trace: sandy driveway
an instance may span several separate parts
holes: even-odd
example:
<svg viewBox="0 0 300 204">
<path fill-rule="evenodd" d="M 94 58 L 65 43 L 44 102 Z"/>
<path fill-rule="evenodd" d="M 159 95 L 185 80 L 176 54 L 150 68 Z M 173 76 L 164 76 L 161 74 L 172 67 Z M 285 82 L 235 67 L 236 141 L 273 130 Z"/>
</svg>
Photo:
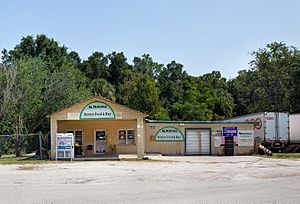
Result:
<svg viewBox="0 0 300 204">
<path fill-rule="evenodd" d="M 257 157 L 200 157 L 163 157 L 162 159 L 171 161 L 154 162 L 144 161 L 105 161 L 52 163 L 39 165 L 0 165 L 0 203 L 300 203 L 300 160 L 288 160 L 268 159 Z"/>
</svg>

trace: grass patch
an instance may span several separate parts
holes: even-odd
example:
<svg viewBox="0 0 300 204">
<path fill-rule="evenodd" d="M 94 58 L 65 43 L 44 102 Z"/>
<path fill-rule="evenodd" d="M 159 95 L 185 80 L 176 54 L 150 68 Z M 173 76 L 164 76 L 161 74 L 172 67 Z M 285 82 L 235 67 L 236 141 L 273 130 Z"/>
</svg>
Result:
<svg viewBox="0 0 300 204">
<path fill-rule="evenodd" d="M 17 159 L 17 156 L 16 158 L 15 154 L 5 154 L 7 155 L 2 155 L 2 157 L 0 157 L 0 161 L 2 159 Z M 22 159 L 32 157 L 36 154 L 35 153 L 32 153 L 28 154 L 21 154 L 23 155 L 20 157 L 18 157 Z"/>
<path fill-rule="evenodd" d="M 300 158 L 300 153 L 273 153 L 273 156 L 272 154 L 271 158 L 286 159 L 291 159 Z"/>
<path fill-rule="evenodd" d="M 15 154 L 2 155 L 2 157 L 0 157 L 0 165 L 17 164 L 40 164 L 52 161 L 50 160 L 41 160 L 33 156 L 36 154 L 32 153 L 30 154 L 22 154 L 22 156 L 20 157 L 16 157 Z"/>
<path fill-rule="evenodd" d="M 20 159 L 0 159 L 0 165 L 18 164 L 40 164 L 52 162 L 51 160 L 36 160 Z"/>
</svg>

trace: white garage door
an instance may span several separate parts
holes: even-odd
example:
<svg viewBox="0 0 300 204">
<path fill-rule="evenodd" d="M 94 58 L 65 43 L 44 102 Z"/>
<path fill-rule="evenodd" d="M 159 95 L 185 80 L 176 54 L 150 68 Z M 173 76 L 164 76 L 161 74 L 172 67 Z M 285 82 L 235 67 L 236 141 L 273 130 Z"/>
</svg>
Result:
<svg viewBox="0 0 300 204">
<path fill-rule="evenodd" d="M 208 155 L 210 154 L 210 130 L 206 129 L 187 129 L 186 132 L 186 154 L 189 155 L 197 154 Z"/>
<path fill-rule="evenodd" d="M 210 153 L 210 130 L 206 129 L 202 129 L 201 132 L 201 154 L 205 155 L 209 155 Z"/>
</svg>

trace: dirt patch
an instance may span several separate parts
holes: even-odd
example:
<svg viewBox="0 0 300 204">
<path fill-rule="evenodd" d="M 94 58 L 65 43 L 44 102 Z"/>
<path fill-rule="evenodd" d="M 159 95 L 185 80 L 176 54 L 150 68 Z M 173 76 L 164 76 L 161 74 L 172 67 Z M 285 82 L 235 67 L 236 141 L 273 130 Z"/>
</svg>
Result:
<svg viewBox="0 0 300 204">
<path fill-rule="evenodd" d="M 98 161 L 76 162 L 53 162 L 38 164 L 26 164 L 0 165 L 0 190 L 1 203 L 73 203 L 160 203 L 299 203 L 300 160 L 294 160 L 272 159 L 256 157 L 214 157 L 197 156 L 193 157 L 163 157 L 155 159 L 176 161 L 172 162 L 124 161 Z"/>
<path fill-rule="evenodd" d="M 22 166 L 17 167 L 17 170 L 34 171 L 36 171 L 40 170 L 40 167 L 35 165 L 29 165 L 31 166 L 26 165 L 22 165 Z"/>
</svg>

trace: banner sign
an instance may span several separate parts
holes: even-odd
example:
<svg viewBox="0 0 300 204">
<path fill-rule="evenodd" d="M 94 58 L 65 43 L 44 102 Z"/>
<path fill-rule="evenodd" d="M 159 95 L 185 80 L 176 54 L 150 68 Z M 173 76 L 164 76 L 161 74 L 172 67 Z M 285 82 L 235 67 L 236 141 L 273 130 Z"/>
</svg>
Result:
<svg viewBox="0 0 300 204">
<path fill-rule="evenodd" d="M 223 127 L 222 130 L 222 136 L 226 137 L 227 136 L 237 136 L 238 134 L 238 128 L 236 127 Z"/>
<path fill-rule="evenodd" d="M 168 127 L 164 127 L 159 130 L 156 134 L 154 140 L 157 142 L 179 142 L 184 141 L 184 137 L 181 131 L 175 127 L 169 126 Z"/>
<path fill-rule="evenodd" d="M 252 130 L 239 130 L 238 133 L 238 146 L 253 146 L 254 142 L 254 131 Z"/>
<path fill-rule="evenodd" d="M 110 106 L 103 102 L 97 101 L 93 101 L 95 102 L 90 103 L 83 108 L 80 114 L 80 118 L 81 120 L 106 119 L 115 119 L 115 114 L 113 110 Z"/>
<path fill-rule="evenodd" d="M 215 137 L 214 138 L 214 146 L 216 147 L 220 147 L 221 145 L 221 137 L 217 136 Z"/>
<path fill-rule="evenodd" d="M 57 137 L 57 149 L 71 149 L 72 147 L 72 139 L 71 137 L 67 137 L 61 136 L 62 137 Z"/>
</svg>

